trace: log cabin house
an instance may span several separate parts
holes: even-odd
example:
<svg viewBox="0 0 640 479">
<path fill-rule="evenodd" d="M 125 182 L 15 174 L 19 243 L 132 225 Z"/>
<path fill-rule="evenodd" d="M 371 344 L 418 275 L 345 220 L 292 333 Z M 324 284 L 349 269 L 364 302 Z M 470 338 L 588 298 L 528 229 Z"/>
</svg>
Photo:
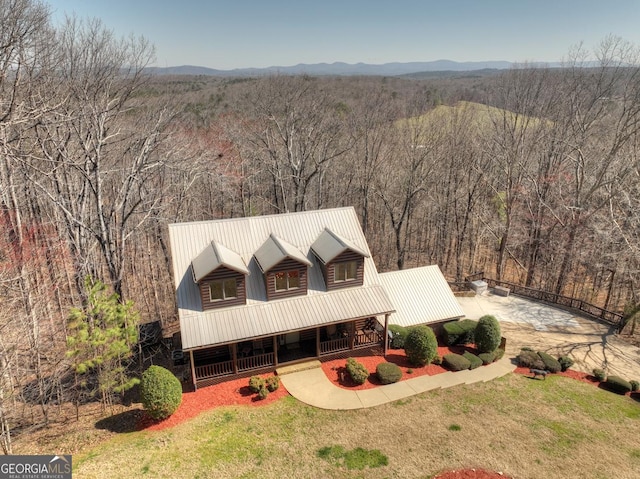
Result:
<svg viewBox="0 0 640 479">
<path fill-rule="evenodd" d="M 361 348 L 378 348 L 386 354 L 389 322 L 397 308 L 387 291 L 392 291 L 394 298 L 402 302 L 398 325 L 434 323 L 459 319 L 463 314 L 437 265 L 396 272 L 386 280 L 377 271 L 354 209 L 344 208 L 169 225 L 182 349 L 189 360 L 192 380 L 195 387 L 202 387 L 228 378 L 271 371 L 280 365 L 312 358 L 321 359 L 348 356 Z"/>
</svg>

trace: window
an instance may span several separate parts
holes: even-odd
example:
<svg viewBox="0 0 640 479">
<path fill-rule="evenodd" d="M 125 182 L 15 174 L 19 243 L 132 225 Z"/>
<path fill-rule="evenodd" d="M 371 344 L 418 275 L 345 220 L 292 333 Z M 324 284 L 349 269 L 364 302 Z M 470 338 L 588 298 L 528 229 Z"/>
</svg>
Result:
<svg viewBox="0 0 640 479">
<path fill-rule="evenodd" d="M 299 270 L 293 270 L 289 271 L 275 273 L 275 291 L 285 291 L 300 288 Z"/>
<path fill-rule="evenodd" d="M 228 279 L 224 280 L 220 280 L 214 281 L 209 283 L 209 287 L 210 297 L 211 301 L 220 301 L 224 300 L 237 298 L 237 290 L 236 279 Z"/>
<path fill-rule="evenodd" d="M 357 269 L 357 261 L 350 261 L 348 262 L 336 263 L 334 267 L 335 281 L 336 282 L 351 281 L 356 279 Z"/>
</svg>

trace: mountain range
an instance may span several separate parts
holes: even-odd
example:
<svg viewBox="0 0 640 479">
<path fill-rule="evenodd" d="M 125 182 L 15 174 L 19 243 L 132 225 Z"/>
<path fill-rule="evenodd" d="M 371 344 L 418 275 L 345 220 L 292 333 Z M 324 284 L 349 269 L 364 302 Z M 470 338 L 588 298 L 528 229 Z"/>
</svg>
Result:
<svg viewBox="0 0 640 479">
<path fill-rule="evenodd" d="M 364 63 L 350 64 L 341 62 L 309 64 L 300 64 L 292 66 L 274 66 L 262 68 L 246 68 L 227 70 L 222 70 L 204 67 L 187 65 L 172 67 L 152 67 L 148 69 L 150 73 L 160 75 L 202 75 L 232 77 L 243 77 L 260 76 L 273 74 L 294 75 L 306 74 L 316 76 L 352 76 L 356 75 L 371 76 L 397 76 L 418 74 L 428 72 L 454 72 L 489 71 L 502 70 L 511 68 L 515 63 L 504 61 L 458 62 L 447 60 L 439 60 L 427 62 L 397 62 L 381 64 L 368 64 Z"/>
</svg>

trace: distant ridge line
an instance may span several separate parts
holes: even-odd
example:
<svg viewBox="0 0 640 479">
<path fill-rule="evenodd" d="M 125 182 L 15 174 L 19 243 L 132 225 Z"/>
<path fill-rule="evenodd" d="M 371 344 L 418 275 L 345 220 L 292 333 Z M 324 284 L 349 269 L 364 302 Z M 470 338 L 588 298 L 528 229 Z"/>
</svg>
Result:
<svg viewBox="0 0 640 479">
<path fill-rule="evenodd" d="M 426 62 L 396 62 L 381 64 L 372 64 L 360 63 L 352 64 L 340 62 L 309 64 L 300 64 L 292 66 L 274 66 L 262 68 L 245 68 L 225 70 L 189 65 L 170 67 L 150 67 L 146 70 L 153 75 L 199 75 L 229 77 L 252 77 L 276 74 L 289 75 L 336 76 L 398 76 L 416 74 L 428 72 L 464 72 L 500 70 L 506 70 L 518 64 L 512 62 L 502 61 L 460 62 L 448 60 L 438 60 Z M 550 66 L 560 66 L 557 64 L 544 64 Z"/>
</svg>

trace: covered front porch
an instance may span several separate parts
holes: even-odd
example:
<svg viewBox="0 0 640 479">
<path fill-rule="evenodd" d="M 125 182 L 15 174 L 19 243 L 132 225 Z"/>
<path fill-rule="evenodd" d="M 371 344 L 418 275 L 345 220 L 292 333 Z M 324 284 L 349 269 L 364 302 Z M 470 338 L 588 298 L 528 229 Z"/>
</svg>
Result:
<svg viewBox="0 0 640 479">
<path fill-rule="evenodd" d="M 192 381 L 196 388 L 214 384 L 229 377 L 262 373 L 273 370 L 283 364 L 293 363 L 314 358 L 319 359 L 330 358 L 340 354 L 348 355 L 349 351 L 374 347 L 382 347 L 386 354 L 388 317 L 387 313 L 382 324 L 376 317 L 363 318 L 294 331 L 289 331 L 274 335 L 196 349 L 188 351 L 189 355 Z"/>
</svg>

